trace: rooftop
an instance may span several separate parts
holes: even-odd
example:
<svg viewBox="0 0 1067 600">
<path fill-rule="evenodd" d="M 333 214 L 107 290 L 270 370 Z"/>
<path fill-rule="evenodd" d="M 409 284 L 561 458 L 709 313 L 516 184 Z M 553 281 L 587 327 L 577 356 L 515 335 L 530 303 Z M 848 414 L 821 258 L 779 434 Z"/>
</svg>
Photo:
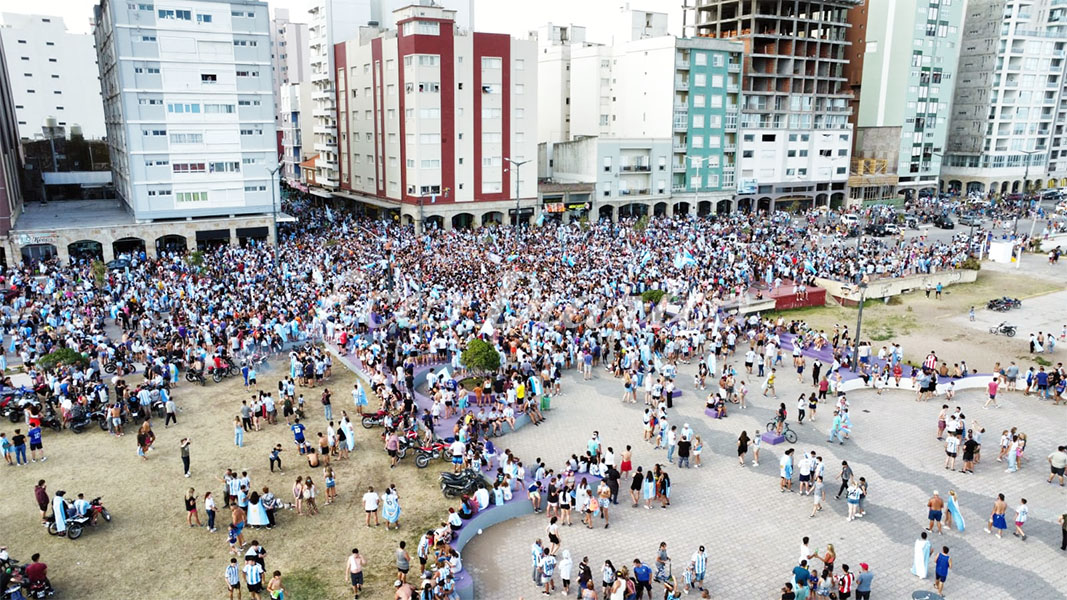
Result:
<svg viewBox="0 0 1067 600">
<path fill-rule="evenodd" d="M 36 202 L 26 203 L 14 229 L 15 232 L 45 231 L 60 229 L 84 227 L 104 227 L 136 224 L 132 214 L 126 211 L 124 204 L 118 200 L 68 200 L 44 203 Z"/>
</svg>

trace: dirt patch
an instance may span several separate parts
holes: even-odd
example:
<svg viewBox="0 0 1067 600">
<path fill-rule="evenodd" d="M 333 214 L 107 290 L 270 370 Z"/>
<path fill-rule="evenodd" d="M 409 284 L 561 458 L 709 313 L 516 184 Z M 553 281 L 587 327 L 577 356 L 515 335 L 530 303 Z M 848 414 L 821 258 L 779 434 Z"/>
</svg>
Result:
<svg viewBox="0 0 1067 600">
<path fill-rule="evenodd" d="M 37 551 L 49 565 L 50 577 L 64 598 L 99 599 L 143 597 L 150 581 L 151 597 L 223 597 L 222 575 L 230 557 L 224 529 L 230 514 L 220 511 L 217 518 L 218 534 L 187 527 L 183 507 L 184 492 L 194 486 L 199 497 L 209 490 L 218 497 L 223 485 L 216 479 L 229 467 L 248 471 L 256 489 L 266 485 L 286 502 L 291 502 L 291 486 L 297 476 L 312 476 L 320 491 L 318 516 L 298 517 L 289 511 L 279 511 L 279 528 L 246 531 L 246 542 L 256 538 L 268 549 L 267 571 L 280 570 L 291 598 L 346 598 L 350 590 L 343 580 L 344 561 L 355 546 L 368 558 L 366 597 L 386 597 L 391 595 L 395 547 L 405 539 L 412 554 L 422 532 L 441 521 L 449 504 L 437 489 L 438 468 L 416 469 L 410 459 L 391 471 L 379 437 L 381 429 L 362 429 L 349 396 L 356 377 L 339 366 L 328 386 L 334 394 L 334 419 L 345 409 L 355 423 L 356 449 L 349 460 L 334 464 L 339 494 L 336 502 L 326 507 L 322 468 L 310 469 L 297 453 L 284 422 L 245 434 L 245 447 L 234 447 L 232 421 L 247 396 L 239 379 L 195 388 L 183 381 L 174 396 L 182 409 L 178 425 L 164 430 L 162 422 L 155 422 L 156 448 L 144 462 L 135 453 L 135 435 L 114 438 L 96 428 L 79 435 L 68 432 L 44 434 L 48 462 L 4 468 L 4 483 L 0 491 L 0 523 L 4 523 L 2 540 L 13 556 L 26 561 Z M 91 530 L 75 541 L 49 536 L 39 522 L 32 488 L 40 478 L 47 479 L 49 492 L 65 489 L 69 498 L 82 491 L 89 497 L 100 495 L 115 519 Z M 361 497 L 369 484 L 380 491 L 393 482 L 398 486 L 402 508 L 400 531 L 364 526 Z M 300 388 L 307 401 L 307 437 L 313 440 L 326 426 L 317 388 Z M 183 436 L 192 439 L 190 479 L 183 478 L 177 443 Z M 268 472 L 268 451 L 275 443 L 282 443 L 285 474 Z M 274 389 L 281 374 L 281 364 L 260 375 L 260 382 Z M 0 428 L 11 436 L 12 425 L 4 422 Z"/>
</svg>

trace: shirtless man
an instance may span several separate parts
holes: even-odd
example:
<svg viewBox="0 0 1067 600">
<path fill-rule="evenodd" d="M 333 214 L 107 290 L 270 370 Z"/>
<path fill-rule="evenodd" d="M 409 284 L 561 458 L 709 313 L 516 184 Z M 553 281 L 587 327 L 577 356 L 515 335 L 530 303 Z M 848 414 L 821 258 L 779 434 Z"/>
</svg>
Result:
<svg viewBox="0 0 1067 600">
<path fill-rule="evenodd" d="M 988 533 L 992 533 L 991 528 L 997 530 L 996 535 L 999 539 L 1007 528 L 1005 513 L 1007 509 L 1004 494 L 1001 493 L 997 496 L 990 519 L 987 524 L 984 530 Z"/>
<path fill-rule="evenodd" d="M 363 571 L 366 561 L 360 554 L 357 548 L 353 548 L 352 553 L 348 558 L 346 562 L 346 574 L 352 587 L 354 597 L 358 600 L 363 586 Z"/>
<path fill-rule="evenodd" d="M 936 490 L 935 490 L 927 505 L 929 510 L 928 512 L 929 526 L 925 529 L 932 532 L 936 522 L 938 535 L 942 534 L 942 513 L 945 503 Z"/>
<path fill-rule="evenodd" d="M 413 587 L 409 584 L 398 580 L 394 582 L 395 591 L 394 600 L 412 600 L 413 596 Z"/>
</svg>

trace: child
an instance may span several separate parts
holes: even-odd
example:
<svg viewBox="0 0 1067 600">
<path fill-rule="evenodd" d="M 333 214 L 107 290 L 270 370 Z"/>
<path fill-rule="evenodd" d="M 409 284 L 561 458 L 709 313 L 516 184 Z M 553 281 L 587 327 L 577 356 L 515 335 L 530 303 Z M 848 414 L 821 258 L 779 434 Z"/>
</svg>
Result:
<svg viewBox="0 0 1067 600">
<path fill-rule="evenodd" d="M 946 388 L 946 400 L 950 400 L 954 397 L 955 389 L 955 381 L 950 381 Z"/>
<path fill-rule="evenodd" d="M 685 587 L 685 594 L 689 594 L 692 589 L 694 589 L 693 583 L 695 571 L 695 563 L 690 562 L 683 573 L 683 579 Z"/>
<path fill-rule="evenodd" d="M 235 590 L 237 593 L 238 600 L 241 598 L 240 579 L 240 570 L 237 564 L 237 558 L 231 558 L 230 563 L 225 572 L 224 577 L 228 588 L 230 600 L 233 600 Z"/>
<path fill-rule="evenodd" d="M 239 549 L 237 545 L 238 538 L 237 533 L 237 529 L 235 525 L 231 525 L 228 532 L 228 537 L 227 541 L 230 546 L 230 554 L 239 554 Z M 236 563 L 236 559 L 231 559 L 231 563 Z"/>
<path fill-rule="evenodd" d="M 326 504 L 328 505 L 332 503 L 336 496 L 335 477 L 332 467 L 324 467 L 324 477 L 326 488 Z"/>
<path fill-rule="evenodd" d="M 268 583 L 266 588 L 272 600 L 284 600 L 284 588 L 281 579 L 281 572 L 277 570 L 274 570 L 272 579 Z"/>
</svg>

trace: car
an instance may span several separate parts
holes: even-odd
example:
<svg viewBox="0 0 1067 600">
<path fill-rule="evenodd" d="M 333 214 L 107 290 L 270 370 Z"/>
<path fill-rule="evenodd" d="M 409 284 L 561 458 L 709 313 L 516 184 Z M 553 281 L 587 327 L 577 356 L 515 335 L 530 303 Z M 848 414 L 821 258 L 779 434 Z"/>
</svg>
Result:
<svg viewBox="0 0 1067 600">
<path fill-rule="evenodd" d="M 850 226 L 858 224 L 859 220 L 858 216 L 854 214 L 848 213 L 850 214 L 842 214 L 840 218 L 842 223 L 848 226 Z"/>
<path fill-rule="evenodd" d="M 106 266 L 108 270 L 123 270 L 131 266 L 131 261 L 127 259 L 123 258 L 119 258 L 108 262 Z"/>
<path fill-rule="evenodd" d="M 954 229 L 955 223 L 948 216 L 942 215 L 934 218 L 933 224 L 937 227 L 943 229 Z"/>
<path fill-rule="evenodd" d="M 963 226 L 981 226 L 982 222 L 982 218 L 978 215 L 968 213 L 970 214 L 964 214 L 959 217 L 959 224 Z"/>
<path fill-rule="evenodd" d="M 886 235 L 898 235 L 902 232 L 896 223 L 888 223 L 884 225 Z"/>
<path fill-rule="evenodd" d="M 880 223 L 870 223 L 864 228 L 865 234 L 880 237 L 887 235 L 887 233 L 885 225 Z"/>
</svg>

